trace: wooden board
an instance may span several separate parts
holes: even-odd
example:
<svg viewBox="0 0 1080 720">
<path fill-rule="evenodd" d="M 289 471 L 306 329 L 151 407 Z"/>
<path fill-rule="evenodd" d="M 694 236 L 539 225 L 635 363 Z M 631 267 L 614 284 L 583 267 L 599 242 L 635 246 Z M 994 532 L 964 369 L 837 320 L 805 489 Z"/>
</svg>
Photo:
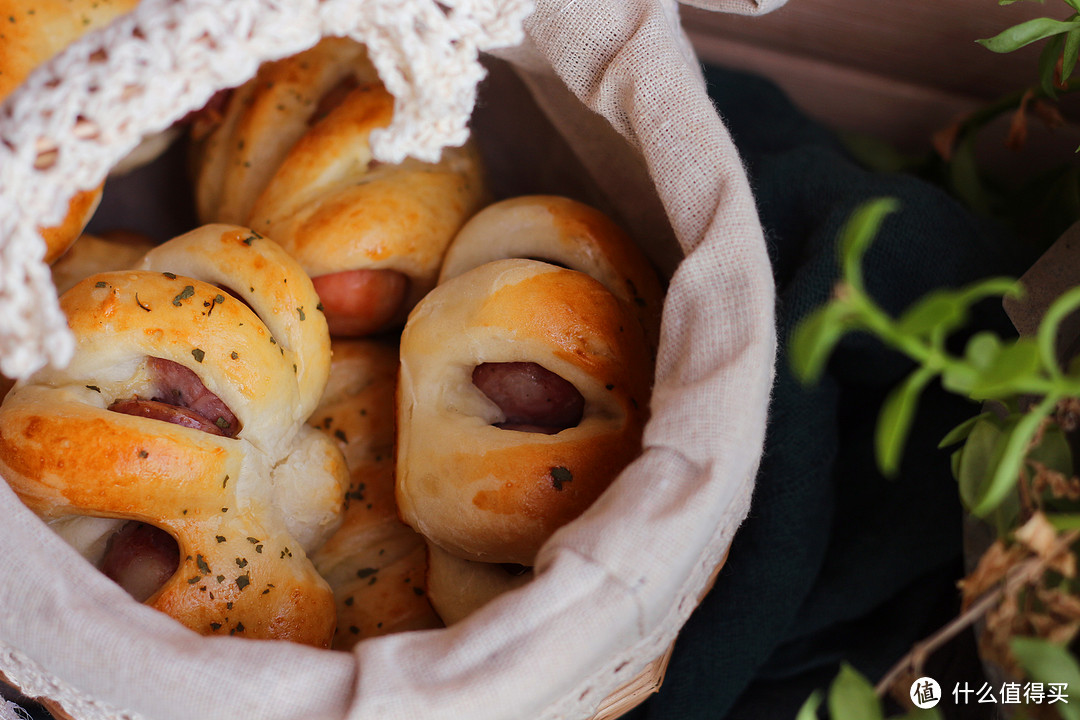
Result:
<svg viewBox="0 0 1080 720">
<path fill-rule="evenodd" d="M 929 148 L 931 134 L 964 114 L 1035 82 L 1040 47 L 1032 46 L 1010 54 L 994 54 L 975 42 L 1032 17 L 1065 17 L 1070 9 L 1060 0 L 999 6 L 995 0 L 793 0 L 773 13 L 754 17 L 714 13 L 683 7 L 683 23 L 702 61 L 757 72 L 777 82 L 805 112 L 833 128 L 875 135 L 909 151 Z M 986 149 L 992 163 L 999 166 L 1030 165 L 1035 155 L 1037 165 L 1072 156 L 1080 138 L 1076 127 L 1053 133 L 1036 129 L 1024 158 L 1016 158 L 998 142 Z M 1070 118 L 1080 118 L 1073 101 L 1065 106 Z"/>
</svg>

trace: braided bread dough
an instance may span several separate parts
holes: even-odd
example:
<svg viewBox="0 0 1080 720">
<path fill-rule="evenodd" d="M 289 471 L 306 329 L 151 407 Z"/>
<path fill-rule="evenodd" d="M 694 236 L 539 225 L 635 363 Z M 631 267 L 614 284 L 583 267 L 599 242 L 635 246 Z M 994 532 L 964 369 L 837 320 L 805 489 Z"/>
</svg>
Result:
<svg viewBox="0 0 1080 720">
<path fill-rule="evenodd" d="M 424 589 L 426 564 L 424 540 L 400 521 L 394 496 L 394 405 L 398 358 L 396 346 L 365 340 L 334 342 L 330 378 L 323 400 L 309 422 L 337 439 L 349 466 L 351 479 L 342 526 L 311 558 L 334 590 L 338 613 L 338 627 L 332 647 L 347 651 L 361 639 L 402 631 L 438 627 L 442 624 L 429 603 Z"/>
<path fill-rule="evenodd" d="M 221 124 L 208 135 L 200 147 L 196 196 L 203 221 L 242 222 L 268 235 L 284 246 L 314 279 L 330 314 L 340 305 L 323 283 L 325 276 L 354 271 L 380 271 L 401 279 L 387 288 L 380 282 L 375 295 L 393 294 L 388 306 L 371 312 L 380 316 L 378 322 L 347 334 L 360 335 L 402 324 L 411 308 L 435 285 L 445 251 L 453 236 L 487 198 L 479 156 L 472 146 L 445 149 L 438 164 L 408 159 L 398 164 L 381 164 L 372 158 L 370 133 L 391 123 L 395 100 L 379 82 L 360 45 L 344 39 L 327 39 L 308 52 L 263 66 L 257 77 L 234 92 Z"/>
<path fill-rule="evenodd" d="M 437 286 L 413 311 L 402 335 L 398 411 L 397 499 L 403 519 L 429 540 L 459 558 L 532 566 L 540 545 L 558 528 L 579 515 L 639 452 L 650 390 L 652 361 L 649 345 L 634 313 L 589 275 L 533 260 L 512 259 L 487 263 Z M 580 423 L 553 434 L 500 429 L 505 414 L 472 381 L 474 369 L 483 363 L 535 363 L 572 384 L 585 400 Z"/>
<path fill-rule="evenodd" d="M 325 386 L 329 364 L 329 338 L 311 282 L 281 248 L 243 227 L 216 225 L 198 229 L 148 252 L 137 270 L 98 274 L 79 283 L 60 299 L 78 346 L 67 369 L 44 369 L 12 389 L 0 410 L 0 472 L 30 509 L 59 528 L 92 560 L 100 553 L 104 523 L 133 519 L 166 530 L 179 545 L 180 568 L 146 602 L 200 633 L 286 639 L 327 647 L 335 625 L 332 594 L 304 553 L 322 543 L 338 524 L 347 477 L 342 456 L 329 438 L 304 424 Z M 163 363 L 188 369 L 234 414 L 239 428 L 226 421 L 222 436 L 148 417 L 109 411 L 114 403 L 165 394 L 153 367 Z"/>
</svg>

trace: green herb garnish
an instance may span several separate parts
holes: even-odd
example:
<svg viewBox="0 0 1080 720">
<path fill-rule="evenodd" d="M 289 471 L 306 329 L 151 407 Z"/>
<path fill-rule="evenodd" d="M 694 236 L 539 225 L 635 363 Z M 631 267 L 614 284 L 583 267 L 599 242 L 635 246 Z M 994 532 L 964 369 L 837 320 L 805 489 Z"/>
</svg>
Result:
<svg viewBox="0 0 1080 720">
<path fill-rule="evenodd" d="M 178 307 L 182 305 L 182 300 L 192 297 L 194 294 L 194 287 L 191 285 L 186 285 L 178 295 L 176 295 L 172 301 L 173 305 Z"/>
</svg>

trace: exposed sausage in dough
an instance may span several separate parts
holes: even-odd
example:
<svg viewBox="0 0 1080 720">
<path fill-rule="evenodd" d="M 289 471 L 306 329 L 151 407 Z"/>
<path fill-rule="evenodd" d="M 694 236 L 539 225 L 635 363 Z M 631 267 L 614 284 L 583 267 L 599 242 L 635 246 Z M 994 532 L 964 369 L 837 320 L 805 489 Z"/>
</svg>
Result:
<svg viewBox="0 0 1080 720">
<path fill-rule="evenodd" d="M 408 277 L 396 271 L 387 269 L 358 269 L 319 276 L 312 279 L 316 291 L 320 298 L 331 335 L 341 337 L 362 337 L 386 329 L 399 313 L 409 286 Z"/>
<path fill-rule="evenodd" d="M 206 432 L 220 436 L 224 434 L 221 428 L 194 411 L 155 400 L 134 399 L 118 400 L 109 407 L 110 411 L 167 422 Z"/>
<path fill-rule="evenodd" d="M 239 420 L 222 400 L 208 390 L 197 375 L 186 367 L 170 360 L 152 357 L 148 359 L 148 368 L 153 379 L 155 390 L 154 398 L 148 400 L 136 398 L 115 401 L 109 408 L 111 411 L 164 421 L 222 436 L 235 437 L 240 430 Z"/>
<path fill-rule="evenodd" d="M 503 411 L 506 419 L 496 425 L 502 429 L 553 434 L 580 423 L 584 408 L 584 398 L 573 384 L 535 362 L 511 362 L 507 363 L 482 363 L 473 369 L 472 382 Z"/>
<path fill-rule="evenodd" d="M 146 601 L 175 573 L 179 565 L 179 550 L 177 542 L 171 535 L 155 526 L 135 521 L 131 521 L 124 524 L 109 540 L 101 565 L 101 571 L 140 602 Z"/>
</svg>

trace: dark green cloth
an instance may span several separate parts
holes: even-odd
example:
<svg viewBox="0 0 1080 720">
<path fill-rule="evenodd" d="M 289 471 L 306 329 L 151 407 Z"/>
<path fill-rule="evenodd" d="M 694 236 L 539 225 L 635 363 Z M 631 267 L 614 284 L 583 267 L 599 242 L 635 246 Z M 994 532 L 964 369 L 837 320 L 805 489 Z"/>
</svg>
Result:
<svg viewBox="0 0 1080 720">
<path fill-rule="evenodd" d="M 765 231 L 777 286 L 780 351 L 766 446 L 749 517 L 739 530 L 718 581 L 681 633 L 662 690 L 628 716 L 632 720 L 693 720 L 699 718 L 792 719 L 812 690 L 829 684 L 843 659 L 876 679 L 916 642 L 947 621 L 957 605 L 956 581 L 962 575 L 961 512 L 947 454 L 935 447 L 948 430 L 979 410 L 971 403 L 933 387 L 924 394 L 899 477 L 887 480 L 878 473 L 872 456 L 874 426 L 883 397 L 913 366 L 866 335 L 853 334 L 841 341 L 820 384 L 804 388 L 791 376 L 785 342 L 796 322 L 827 300 L 837 276 L 835 243 L 843 223 L 860 203 L 883 195 L 900 199 L 901 211 L 889 217 L 865 259 L 866 284 L 873 297 L 893 315 L 933 288 L 958 286 L 993 274 L 1020 275 L 1032 260 L 1017 249 L 1019 243 L 994 224 L 974 216 L 939 189 L 909 176 L 869 172 L 855 163 L 834 136 L 802 115 L 773 84 L 754 76 L 712 67 L 706 69 L 710 92 L 746 163 Z M 980 306 L 969 327 L 1013 332 L 998 302 Z"/>
</svg>

